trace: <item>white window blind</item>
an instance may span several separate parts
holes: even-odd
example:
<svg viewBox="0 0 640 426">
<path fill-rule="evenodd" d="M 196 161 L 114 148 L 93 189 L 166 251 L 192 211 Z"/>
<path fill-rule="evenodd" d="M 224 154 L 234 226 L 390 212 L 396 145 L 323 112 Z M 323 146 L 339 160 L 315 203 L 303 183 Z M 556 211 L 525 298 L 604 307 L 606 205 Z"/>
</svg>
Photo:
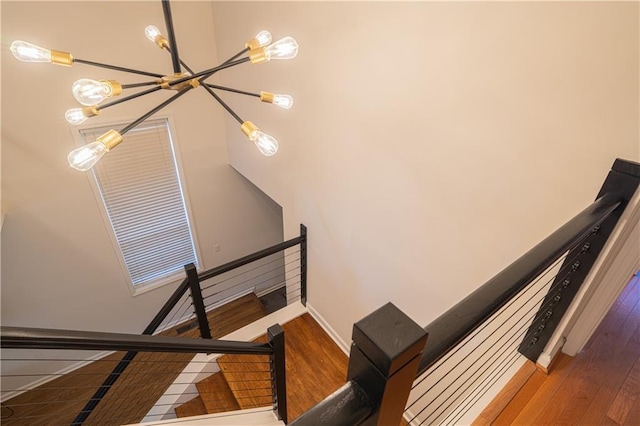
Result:
<svg viewBox="0 0 640 426">
<path fill-rule="evenodd" d="M 197 259 L 181 186 L 167 119 L 159 119 L 146 122 L 125 134 L 123 143 L 103 157 L 92 170 L 124 261 L 134 287 L 170 276 L 181 270 L 188 263 L 197 263 Z M 83 130 L 81 134 L 85 143 L 90 143 L 113 126 Z"/>
</svg>

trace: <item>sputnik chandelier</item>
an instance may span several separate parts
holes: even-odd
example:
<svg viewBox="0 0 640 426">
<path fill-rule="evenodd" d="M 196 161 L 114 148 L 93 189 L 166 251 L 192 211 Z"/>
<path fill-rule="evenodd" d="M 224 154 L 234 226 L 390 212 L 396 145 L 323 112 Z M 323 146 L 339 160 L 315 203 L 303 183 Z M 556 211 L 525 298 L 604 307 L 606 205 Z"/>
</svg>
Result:
<svg viewBox="0 0 640 426">
<path fill-rule="evenodd" d="M 17 59 L 26 62 L 45 62 L 66 66 L 70 66 L 77 63 L 135 74 L 155 78 L 152 81 L 122 84 L 114 80 L 99 80 L 81 79 L 74 82 L 72 86 L 73 97 L 84 107 L 66 110 L 65 118 L 71 125 L 77 125 L 113 106 L 164 89 L 178 92 L 119 131 L 112 129 L 100 136 L 93 142 L 71 151 L 68 156 L 69 165 L 77 170 L 86 171 L 92 168 L 101 157 L 123 141 L 123 135 L 192 89 L 202 87 L 227 111 L 241 124 L 241 130 L 249 140 L 254 142 L 261 153 L 266 156 L 274 155 L 279 147 L 276 139 L 262 132 L 250 121 L 244 121 L 219 97 L 215 90 L 226 91 L 259 98 L 262 102 L 271 103 L 287 110 L 293 105 L 292 96 L 267 92 L 254 93 L 207 83 L 206 80 L 218 71 L 248 62 L 258 64 L 274 59 L 291 59 L 297 55 L 298 45 L 292 37 L 285 37 L 273 43 L 269 31 L 262 31 L 245 44 L 245 48 L 218 66 L 196 73 L 179 57 L 169 0 L 162 0 L 162 4 L 167 34 L 166 39 L 154 25 L 145 28 L 145 36 L 160 48 L 170 53 L 173 67 L 173 75 L 165 75 L 74 58 L 70 53 L 43 48 L 24 41 L 14 41 L 9 48 Z M 104 101 L 121 95 L 124 90 L 145 87 L 151 87 L 133 94 L 103 103 Z"/>
</svg>

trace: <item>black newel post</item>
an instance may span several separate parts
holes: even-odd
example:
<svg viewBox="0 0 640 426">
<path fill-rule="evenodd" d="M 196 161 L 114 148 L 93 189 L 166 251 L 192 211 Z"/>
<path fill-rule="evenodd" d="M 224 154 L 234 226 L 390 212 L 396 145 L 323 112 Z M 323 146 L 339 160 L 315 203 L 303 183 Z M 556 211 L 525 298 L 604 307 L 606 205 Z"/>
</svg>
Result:
<svg viewBox="0 0 640 426">
<path fill-rule="evenodd" d="M 267 332 L 270 346 L 271 345 L 273 352 L 270 356 L 271 375 L 273 402 L 278 418 L 286 424 L 288 422 L 287 413 L 286 384 L 285 357 L 285 342 L 284 331 L 280 325 L 276 324 L 268 328 Z"/>
<path fill-rule="evenodd" d="M 191 263 L 185 266 L 185 271 L 187 275 L 194 308 L 199 326 L 201 337 L 205 339 L 211 339 L 211 335 L 206 312 L 202 295 L 198 275 L 194 264 Z"/>
<path fill-rule="evenodd" d="M 375 410 L 361 425 L 399 425 L 401 420 L 427 339 L 427 332 L 390 302 L 354 324 L 347 379 L 354 381 L 365 391 Z"/>
<path fill-rule="evenodd" d="M 304 224 L 300 224 L 300 235 L 304 237 L 304 238 L 300 244 L 301 272 L 301 280 L 300 284 L 301 292 L 301 302 L 305 307 L 307 303 L 307 228 Z"/>
</svg>

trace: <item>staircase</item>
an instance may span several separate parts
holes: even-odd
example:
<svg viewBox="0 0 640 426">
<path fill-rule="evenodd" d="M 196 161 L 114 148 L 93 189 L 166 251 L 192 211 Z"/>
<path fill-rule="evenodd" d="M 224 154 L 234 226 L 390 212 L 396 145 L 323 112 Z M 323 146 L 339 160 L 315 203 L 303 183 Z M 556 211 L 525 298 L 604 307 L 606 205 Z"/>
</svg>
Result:
<svg viewBox="0 0 640 426">
<path fill-rule="evenodd" d="M 272 402 L 268 357 L 259 355 L 224 355 L 217 359 L 220 371 L 195 384 L 200 395 L 177 408 L 175 414 L 179 417 L 208 414 L 270 406 Z M 266 336 L 261 336 L 255 342 L 267 342 Z"/>
<path fill-rule="evenodd" d="M 347 357 L 311 316 L 299 309 L 287 319 L 268 316 L 256 322 L 255 330 L 265 330 L 263 322 L 280 322 L 285 332 L 288 416 L 290 421 L 307 410 L 330 394 L 343 384 L 346 376 Z M 271 390 L 262 389 L 269 381 L 269 373 L 260 370 L 265 370 L 265 355 L 223 355 L 216 360 L 221 370 L 201 380 L 196 385 L 199 395 L 176 408 L 175 412 L 181 425 L 185 417 L 202 416 L 234 410 L 246 411 L 271 409 Z M 253 324 L 224 337 L 227 339 L 239 339 L 248 340 L 247 335 Z M 290 306 L 279 311 L 280 316 L 288 311 L 294 312 L 295 306 Z M 254 334 L 253 341 L 260 342 L 266 341 L 265 334 L 256 338 Z"/>
</svg>

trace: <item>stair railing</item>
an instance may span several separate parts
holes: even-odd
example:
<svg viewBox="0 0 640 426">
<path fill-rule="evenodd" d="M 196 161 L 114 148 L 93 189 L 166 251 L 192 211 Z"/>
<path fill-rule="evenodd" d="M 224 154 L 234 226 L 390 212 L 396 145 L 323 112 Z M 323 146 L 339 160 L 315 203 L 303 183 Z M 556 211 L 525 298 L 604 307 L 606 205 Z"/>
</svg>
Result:
<svg viewBox="0 0 640 426">
<path fill-rule="evenodd" d="M 163 359 L 144 359 L 139 363 L 170 365 L 176 363 L 176 371 L 168 372 L 170 381 L 195 354 L 212 354 L 265 355 L 270 356 L 271 389 L 274 410 L 279 417 L 286 421 L 286 402 L 284 384 L 284 332 L 278 324 L 267 329 L 268 341 L 263 343 L 198 339 L 180 337 L 158 336 L 13 327 L 0 327 L 1 347 L 5 349 L 34 349 L 48 351 L 61 350 L 66 351 L 125 351 L 163 354 Z M 98 365 L 88 365 L 70 377 L 59 375 L 38 391 L 59 396 L 45 401 L 40 400 L 37 388 L 33 396 L 19 397 L 3 402 L 3 412 L 10 411 L 12 415 L 2 420 L 8 424 L 79 424 L 76 419 L 70 420 L 74 413 L 69 409 L 85 401 L 72 399 L 85 394 L 90 390 L 72 381 L 83 375 L 83 382 L 99 377 L 103 368 Z M 111 395 L 110 406 L 87 414 L 81 420 L 99 424 L 123 424 L 141 421 L 142 417 L 129 414 L 130 406 L 143 404 L 142 398 L 152 403 L 164 392 L 163 387 L 158 388 L 157 382 L 163 373 L 157 371 L 158 366 L 146 365 L 141 372 L 129 373 L 128 382 L 119 385 L 119 395 Z M 185 354 L 188 356 L 177 359 L 167 354 Z M 150 389 L 157 389 L 156 395 L 148 395 Z M 69 356 L 62 356 L 59 360 L 68 361 Z M 48 361 L 56 361 L 55 354 Z M 134 381 L 132 376 L 138 376 Z"/>
<path fill-rule="evenodd" d="M 143 331 L 142 335 L 152 335 L 161 328 L 169 328 L 172 324 L 186 322 L 193 317 L 185 313 L 193 306 L 201 337 L 211 339 L 211 333 L 206 312 L 205 301 L 208 296 L 203 294 L 203 289 L 201 284 L 205 281 L 245 267 L 273 255 L 282 254 L 281 258 L 276 260 L 282 264 L 285 271 L 282 277 L 282 285 L 286 286 L 288 300 L 299 300 L 306 305 L 307 290 L 306 283 L 306 269 L 307 265 L 306 254 L 307 228 L 301 223 L 299 236 L 203 272 L 197 273 L 194 264 L 185 265 L 186 277 L 180 284 Z M 137 351 L 128 351 L 83 408 L 74 420 L 74 424 L 81 425 L 89 416 L 102 399 L 125 371 L 136 355 Z M 292 253 L 284 252 L 299 245 L 299 251 Z M 188 303 L 187 290 L 190 290 L 191 304 Z M 300 271 L 291 273 L 296 267 Z"/>
<path fill-rule="evenodd" d="M 595 202 L 463 300 L 421 330 L 426 333 L 424 337 L 403 313 L 393 306 L 384 306 L 354 326 L 347 384 L 291 423 L 297 425 L 314 425 L 328 419 L 331 425 L 361 425 L 400 424 L 402 417 L 411 425 L 452 424 L 469 424 L 474 418 L 469 410 L 506 374 L 528 359 L 535 362 L 553 333 L 607 241 L 628 203 L 640 186 L 640 164 L 628 161 L 616 160 L 597 197 Z M 426 345 L 421 340 L 428 338 Z"/>
</svg>

